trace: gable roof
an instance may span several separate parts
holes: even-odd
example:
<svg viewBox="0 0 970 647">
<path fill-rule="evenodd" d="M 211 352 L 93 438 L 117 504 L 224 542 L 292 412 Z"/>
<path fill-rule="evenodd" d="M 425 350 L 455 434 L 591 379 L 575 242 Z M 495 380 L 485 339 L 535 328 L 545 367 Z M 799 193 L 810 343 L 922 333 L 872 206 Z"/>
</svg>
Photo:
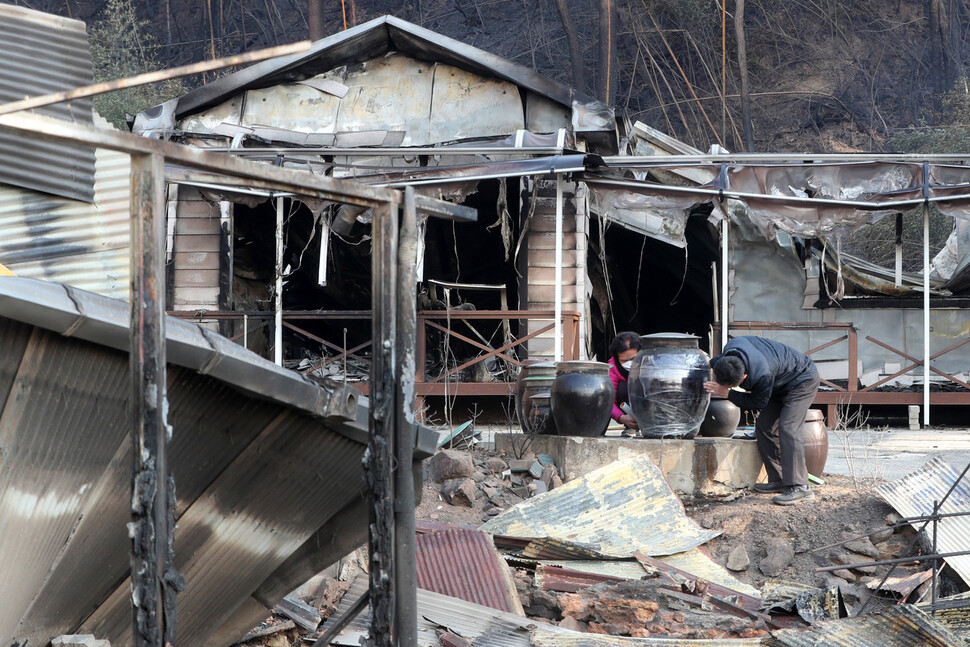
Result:
<svg viewBox="0 0 970 647">
<path fill-rule="evenodd" d="M 485 76 L 500 78 L 567 107 L 572 107 L 573 103 L 589 104 L 606 109 L 605 104 L 524 66 L 392 16 L 384 16 L 315 42 L 308 52 L 264 61 L 200 87 L 177 99 L 174 116 L 177 120 L 221 103 L 241 91 L 300 81 L 344 65 L 359 63 L 379 57 L 392 50 L 423 61 L 445 63 Z M 151 118 L 162 111 L 161 105 L 144 112 Z"/>
</svg>

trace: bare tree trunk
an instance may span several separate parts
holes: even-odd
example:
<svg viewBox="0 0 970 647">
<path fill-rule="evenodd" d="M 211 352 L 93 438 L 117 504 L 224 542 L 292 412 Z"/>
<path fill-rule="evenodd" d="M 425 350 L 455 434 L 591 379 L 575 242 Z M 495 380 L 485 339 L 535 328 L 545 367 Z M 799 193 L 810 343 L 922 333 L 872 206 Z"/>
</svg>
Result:
<svg viewBox="0 0 970 647">
<path fill-rule="evenodd" d="M 583 62 L 583 58 L 576 29 L 567 5 L 567 0 L 555 0 L 556 5 L 567 41 L 573 75 L 573 82 L 576 89 L 581 92 L 589 92 L 586 83 L 585 70 Z"/>
<path fill-rule="evenodd" d="M 940 19 L 940 0 L 926 0 L 925 9 L 928 21 L 930 53 L 930 72 L 932 76 L 934 92 L 939 95 L 944 91 L 946 84 L 943 71 L 943 62 L 944 58 Z"/>
<path fill-rule="evenodd" d="M 600 0 L 599 11 L 599 59 L 597 79 L 597 97 L 606 103 L 610 103 L 613 84 L 611 82 L 613 76 L 612 69 L 613 50 L 614 40 L 613 34 L 614 12 L 612 0 Z"/>
<path fill-rule="evenodd" d="M 323 16 L 323 0 L 309 0 L 308 13 L 309 37 L 312 42 L 326 37 Z"/>
<path fill-rule="evenodd" d="M 754 152 L 754 147 L 751 118 L 750 97 L 748 82 L 748 71 L 746 59 L 746 43 L 744 29 L 744 0 L 736 0 L 736 4 L 734 20 L 738 51 L 738 61 L 741 85 L 742 116 L 743 126 L 744 148 L 745 152 Z"/>
</svg>

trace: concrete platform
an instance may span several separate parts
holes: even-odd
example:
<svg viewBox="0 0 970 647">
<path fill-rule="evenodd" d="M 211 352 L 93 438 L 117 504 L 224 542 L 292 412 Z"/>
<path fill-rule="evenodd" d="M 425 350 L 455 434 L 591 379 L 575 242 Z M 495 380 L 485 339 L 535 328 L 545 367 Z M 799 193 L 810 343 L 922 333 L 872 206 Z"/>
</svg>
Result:
<svg viewBox="0 0 970 647">
<path fill-rule="evenodd" d="M 759 479 L 764 480 L 763 466 L 754 441 L 728 438 L 699 438 L 688 440 L 622 438 L 618 437 L 536 436 L 527 451 L 552 455 L 567 481 L 614 462 L 636 455 L 646 455 L 661 469 L 672 489 L 682 496 L 724 497 L 749 487 Z M 495 448 L 503 453 L 514 454 L 522 449 L 522 434 L 496 433 L 494 437 Z"/>
</svg>

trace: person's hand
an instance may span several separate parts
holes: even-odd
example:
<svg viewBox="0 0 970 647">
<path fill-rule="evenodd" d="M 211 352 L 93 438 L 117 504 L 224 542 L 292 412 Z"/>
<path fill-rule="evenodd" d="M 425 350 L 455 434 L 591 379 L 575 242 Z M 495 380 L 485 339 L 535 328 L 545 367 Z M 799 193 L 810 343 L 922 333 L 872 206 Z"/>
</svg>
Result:
<svg viewBox="0 0 970 647">
<path fill-rule="evenodd" d="M 729 388 L 714 381 L 708 381 L 703 384 L 705 391 L 714 396 L 725 398 L 728 396 Z"/>
<path fill-rule="evenodd" d="M 636 420 L 633 416 L 628 414 L 624 414 L 618 418 L 618 422 L 619 422 L 629 429 L 639 429 L 639 426 Z"/>
</svg>

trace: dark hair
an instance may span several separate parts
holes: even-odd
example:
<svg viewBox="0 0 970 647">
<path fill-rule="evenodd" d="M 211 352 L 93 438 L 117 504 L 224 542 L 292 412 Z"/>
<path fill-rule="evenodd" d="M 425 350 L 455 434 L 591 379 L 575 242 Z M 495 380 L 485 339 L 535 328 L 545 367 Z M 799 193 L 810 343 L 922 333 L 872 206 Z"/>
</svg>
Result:
<svg viewBox="0 0 970 647">
<path fill-rule="evenodd" d="M 611 356 L 618 357 L 620 353 L 631 348 L 638 350 L 642 349 L 642 343 L 640 335 L 631 331 L 626 331 L 617 334 L 611 343 L 609 350 Z"/>
<path fill-rule="evenodd" d="M 733 356 L 722 356 L 715 361 L 712 368 L 714 380 L 719 384 L 732 387 L 739 385 L 745 373 L 745 367 L 743 362 L 739 357 Z"/>
</svg>

